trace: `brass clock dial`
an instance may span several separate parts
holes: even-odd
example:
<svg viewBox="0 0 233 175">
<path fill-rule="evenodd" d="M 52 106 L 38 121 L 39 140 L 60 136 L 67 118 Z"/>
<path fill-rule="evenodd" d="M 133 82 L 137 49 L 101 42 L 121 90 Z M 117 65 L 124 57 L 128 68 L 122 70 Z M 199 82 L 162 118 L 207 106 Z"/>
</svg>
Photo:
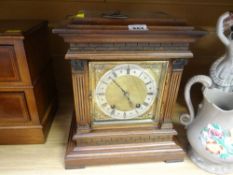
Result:
<svg viewBox="0 0 233 175">
<path fill-rule="evenodd" d="M 151 105 L 152 105 L 157 94 L 157 85 L 153 77 L 146 70 L 139 66 L 135 64 L 123 64 L 116 66 L 105 73 L 101 78 L 98 83 L 96 87 L 95 94 L 96 102 L 99 108 L 103 113 L 112 118 L 121 120 L 128 119 L 132 119 L 140 116 L 150 109 Z"/>
<path fill-rule="evenodd" d="M 91 106 L 91 112 L 93 124 L 103 124 L 108 122 L 119 123 L 132 123 L 138 122 L 151 123 L 156 124 L 159 120 L 160 112 L 162 101 L 162 96 L 165 85 L 166 74 L 168 67 L 168 61 L 129 61 L 121 62 L 89 62 L 89 79 L 91 94 L 90 102 Z"/>
</svg>

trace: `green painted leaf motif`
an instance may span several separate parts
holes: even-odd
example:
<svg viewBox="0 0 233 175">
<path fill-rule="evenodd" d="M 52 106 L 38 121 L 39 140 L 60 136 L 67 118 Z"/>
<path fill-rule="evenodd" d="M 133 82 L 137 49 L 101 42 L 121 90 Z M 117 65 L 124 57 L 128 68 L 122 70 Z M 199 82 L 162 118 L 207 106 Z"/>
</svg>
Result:
<svg viewBox="0 0 233 175">
<path fill-rule="evenodd" d="M 229 154 L 225 153 L 221 154 L 218 156 L 222 159 L 225 159 L 229 157 Z"/>
<path fill-rule="evenodd" d="M 225 147 L 224 139 L 219 139 L 215 138 L 214 140 L 220 145 L 223 147 Z"/>
<path fill-rule="evenodd" d="M 212 123 L 212 127 L 219 130 L 222 130 L 221 126 L 218 124 L 214 123 L 213 125 Z"/>
</svg>

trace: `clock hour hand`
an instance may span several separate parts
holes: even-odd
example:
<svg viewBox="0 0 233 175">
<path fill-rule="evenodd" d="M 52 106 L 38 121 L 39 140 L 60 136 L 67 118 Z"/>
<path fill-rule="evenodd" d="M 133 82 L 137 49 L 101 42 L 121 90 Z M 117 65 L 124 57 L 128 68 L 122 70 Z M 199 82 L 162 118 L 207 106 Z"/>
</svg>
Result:
<svg viewBox="0 0 233 175">
<path fill-rule="evenodd" d="M 129 96 L 128 92 L 123 89 L 115 80 L 111 78 L 114 83 L 120 88 L 124 95 L 127 99 L 131 107 L 133 107 L 133 103 L 129 97 Z"/>
</svg>

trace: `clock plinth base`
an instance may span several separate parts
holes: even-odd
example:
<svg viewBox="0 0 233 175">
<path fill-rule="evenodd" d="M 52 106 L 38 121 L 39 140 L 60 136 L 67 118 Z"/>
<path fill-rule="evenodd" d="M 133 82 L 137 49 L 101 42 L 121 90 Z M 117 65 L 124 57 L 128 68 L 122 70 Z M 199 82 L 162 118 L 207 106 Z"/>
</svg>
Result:
<svg viewBox="0 0 233 175">
<path fill-rule="evenodd" d="M 103 144 L 92 146 L 94 145 L 90 145 L 81 146 L 76 144 L 76 141 L 71 140 L 73 136 L 76 132 L 76 123 L 74 119 L 72 122 L 67 148 L 65 159 L 65 168 L 67 169 L 80 168 L 84 168 L 85 166 L 100 165 L 114 164 L 129 163 L 133 163 L 148 162 L 159 161 L 172 162 L 183 161 L 185 154 L 182 148 L 176 144 L 173 140 L 168 140 L 156 142 L 135 143 L 115 144 L 103 145 Z M 171 133 L 175 133 L 172 130 Z"/>
</svg>

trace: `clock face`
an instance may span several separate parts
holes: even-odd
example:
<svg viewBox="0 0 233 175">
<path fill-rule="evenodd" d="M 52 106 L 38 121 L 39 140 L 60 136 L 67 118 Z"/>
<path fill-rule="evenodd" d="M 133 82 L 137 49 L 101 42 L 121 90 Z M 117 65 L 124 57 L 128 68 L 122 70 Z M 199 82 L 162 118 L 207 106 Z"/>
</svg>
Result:
<svg viewBox="0 0 233 175">
<path fill-rule="evenodd" d="M 124 123 L 152 122 L 159 121 L 159 117 L 161 109 L 162 97 L 165 85 L 165 81 L 168 68 L 168 61 L 131 61 L 125 62 L 121 61 L 115 62 L 105 61 L 107 62 L 89 62 L 89 84 L 91 97 L 90 101 L 92 121 L 95 125 L 100 124 L 104 124 L 103 122 L 119 123 L 126 122 Z"/>
<path fill-rule="evenodd" d="M 97 85 L 95 92 L 96 102 L 99 108 L 103 113 L 112 118 L 124 120 L 125 119 L 132 119 L 140 116 L 144 114 L 150 108 L 154 101 L 157 94 L 157 85 L 153 77 L 146 70 L 139 66 L 134 64 L 122 64 L 117 66 L 116 66 L 108 71 L 102 76 Z"/>
</svg>

